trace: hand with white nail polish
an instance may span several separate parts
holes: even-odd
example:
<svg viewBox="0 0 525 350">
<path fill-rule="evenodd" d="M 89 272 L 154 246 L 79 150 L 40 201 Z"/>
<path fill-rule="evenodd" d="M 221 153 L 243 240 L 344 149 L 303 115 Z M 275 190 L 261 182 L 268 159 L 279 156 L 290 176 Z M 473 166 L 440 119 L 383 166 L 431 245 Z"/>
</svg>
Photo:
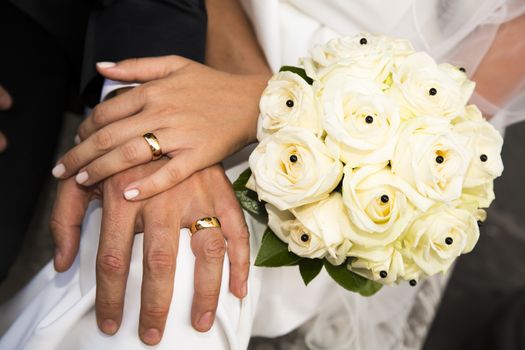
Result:
<svg viewBox="0 0 525 350">
<path fill-rule="evenodd" d="M 81 125 L 78 131 L 82 142 L 64 155 L 59 161 L 53 172 L 56 177 L 65 178 L 76 175 L 78 183 L 89 186 L 128 168 L 152 161 L 152 151 L 142 135 L 152 132 L 159 141 L 163 154 L 172 159 L 157 171 L 143 179 L 127 184 L 124 195 L 128 200 L 141 200 L 171 188 L 199 170 L 220 162 L 256 139 L 256 125 L 259 112 L 259 98 L 266 85 L 270 73 L 265 68 L 254 74 L 234 74 L 222 72 L 178 56 L 167 56 L 155 58 L 131 59 L 114 64 L 107 62 L 99 63 L 97 68 L 107 79 L 132 82 L 139 82 L 143 84 L 99 104 Z"/>
<path fill-rule="evenodd" d="M 13 103 L 12 98 L 8 91 L 1 85 L 0 86 L 0 112 L 5 111 L 10 109 Z M 0 131 L 0 153 L 4 152 L 7 147 L 8 143 L 7 139 L 4 134 Z"/>
<path fill-rule="evenodd" d="M 60 181 L 59 189 L 51 220 L 51 227 L 56 247 L 54 260 L 56 271 L 66 271 L 72 264 L 78 251 L 80 236 L 80 226 L 89 202 L 95 196 L 103 199 L 103 214 L 96 266 L 97 291 L 96 298 L 96 314 L 99 327 L 104 333 L 111 335 L 117 332 L 121 324 L 127 276 L 129 269 L 134 233 L 144 232 L 144 260 L 139 328 L 139 335 L 143 342 L 149 345 L 158 344 L 162 337 L 172 298 L 180 227 L 189 227 L 194 221 L 203 217 L 216 216 L 221 222 L 223 228 L 213 228 L 196 232 L 191 239 L 191 248 L 195 256 L 194 298 L 192 303 L 191 322 L 196 331 L 206 332 L 212 327 L 218 303 L 224 258 L 226 253 L 230 264 L 229 290 L 236 296 L 242 298 L 246 296 L 249 267 L 249 235 L 242 211 L 221 166 L 216 165 L 197 172 L 173 188 L 146 200 L 128 201 L 122 196 L 123 190 L 128 183 L 152 174 L 167 163 L 166 158 L 161 160 L 132 168 L 111 177 L 94 187 L 79 186 L 73 177 Z"/>
</svg>

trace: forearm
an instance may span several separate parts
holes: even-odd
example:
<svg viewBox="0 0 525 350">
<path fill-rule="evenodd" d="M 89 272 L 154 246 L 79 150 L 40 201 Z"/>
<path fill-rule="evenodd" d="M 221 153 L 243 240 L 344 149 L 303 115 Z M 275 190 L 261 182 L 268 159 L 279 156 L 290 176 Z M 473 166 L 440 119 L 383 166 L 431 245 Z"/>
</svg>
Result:
<svg viewBox="0 0 525 350">
<path fill-rule="evenodd" d="M 473 77 L 476 82 L 476 93 L 491 104 L 497 107 L 505 106 L 525 85 L 525 43 L 523 39 L 525 35 L 525 14 L 501 26 L 497 33 L 492 45 L 482 61 Z M 495 111 L 484 111 L 491 114 Z"/>
<path fill-rule="evenodd" d="M 252 28 L 238 0 L 206 0 L 206 4 L 208 15 L 208 25 L 206 51 L 206 64 L 216 69 L 230 73 L 264 75 L 269 76 L 271 72 Z"/>
</svg>

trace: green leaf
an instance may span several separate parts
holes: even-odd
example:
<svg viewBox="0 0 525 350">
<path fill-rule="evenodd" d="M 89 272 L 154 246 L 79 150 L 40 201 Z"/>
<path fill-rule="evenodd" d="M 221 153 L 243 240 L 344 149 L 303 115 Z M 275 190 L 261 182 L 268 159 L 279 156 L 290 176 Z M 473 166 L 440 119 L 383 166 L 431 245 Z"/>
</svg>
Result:
<svg viewBox="0 0 525 350">
<path fill-rule="evenodd" d="M 262 242 L 254 265 L 262 267 L 276 267 L 297 265 L 302 258 L 293 253 L 288 250 L 288 245 L 279 239 L 270 228 L 267 228 L 263 236 Z"/>
<path fill-rule="evenodd" d="M 287 71 L 292 72 L 299 75 L 310 85 L 314 84 L 313 83 L 313 79 L 307 76 L 307 75 L 304 69 L 302 68 L 297 67 L 293 66 L 283 66 L 280 68 L 280 72 Z"/>
<path fill-rule="evenodd" d="M 246 184 L 248 181 L 252 173 L 250 168 L 245 170 L 233 184 L 233 188 L 237 198 L 242 208 L 246 210 L 255 216 L 259 216 L 266 217 L 267 214 L 264 202 L 259 201 L 258 196 L 256 192 L 246 188 Z"/>
<path fill-rule="evenodd" d="M 382 285 L 356 274 L 346 268 L 346 262 L 338 266 L 335 266 L 325 259 L 324 261 L 324 265 L 329 275 L 340 285 L 349 291 L 356 292 L 364 296 L 370 296 L 374 294 L 381 289 Z"/>
<path fill-rule="evenodd" d="M 323 259 L 314 259 L 302 258 L 299 263 L 299 269 L 305 285 L 308 285 L 321 271 L 323 267 Z"/>
</svg>

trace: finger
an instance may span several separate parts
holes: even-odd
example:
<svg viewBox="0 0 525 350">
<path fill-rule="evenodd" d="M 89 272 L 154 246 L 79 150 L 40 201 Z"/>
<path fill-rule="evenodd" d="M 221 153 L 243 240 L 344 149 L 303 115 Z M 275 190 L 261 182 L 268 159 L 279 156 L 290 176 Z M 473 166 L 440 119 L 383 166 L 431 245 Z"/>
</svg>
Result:
<svg viewBox="0 0 525 350">
<path fill-rule="evenodd" d="M 191 247 L 196 259 L 195 261 L 194 294 L 191 313 L 192 325 L 197 331 L 206 332 L 212 327 L 215 317 L 221 285 L 224 257 L 226 246 L 222 232 L 220 228 L 208 228 L 196 232 L 191 239 Z"/>
<path fill-rule="evenodd" d="M 8 144 L 7 139 L 3 133 L 1 131 L 0 133 L 0 153 L 4 151 L 7 147 Z"/>
<path fill-rule="evenodd" d="M 199 157 L 195 157 L 191 151 L 185 151 L 177 154 L 167 163 L 157 171 L 141 180 L 136 181 L 127 186 L 123 193 L 126 199 L 134 201 L 149 198 L 159 193 L 166 191 L 174 186 L 178 184 L 203 167 L 199 161 Z"/>
<path fill-rule="evenodd" d="M 128 82 L 145 82 L 162 78 L 173 72 L 186 66 L 193 61 L 180 56 L 172 55 L 170 56 L 144 58 L 139 58 L 129 59 L 113 64 L 110 62 L 101 62 L 97 63 L 97 70 L 105 77 L 109 79 Z"/>
<path fill-rule="evenodd" d="M 134 233 L 135 220 L 137 213 L 137 206 L 123 200 L 119 192 L 120 188 L 115 189 L 111 182 L 104 185 L 103 211 L 101 232 L 96 263 L 96 313 L 98 326 L 104 333 L 111 335 L 116 333 L 121 323 L 124 299 Z"/>
<path fill-rule="evenodd" d="M 218 192 L 221 193 L 220 198 L 215 198 L 215 207 L 218 215 L 222 220 L 221 222 L 224 235 L 228 243 L 227 248 L 227 252 L 230 265 L 230 291 L 239 298 L 244 298 L 247 294 L 247 285 L 250 263 L 250 255 L 249 232 L 242 210 L 228 180 L 224 174 L 222 167 L 219 167 L 223 177 L 225 189 Z"/>
<path fill-rule="evenodd" d="M 124 93 L 120 94 L 97 105 L 88 117 L 81 124 L 78 129 L 78 133 L 81 139 L 85 140 L 95 132 L 116 121 L 129 117 L 138 113 L 143 109 L 147 99 L 147 90 L 142 86 L 138 86 Z"/>
<path fill-rule="evenodd" d="M 159 343 L 162 337 L 172 298 L 178 246 L 179 230 L 179 220 L 172 204 L 172 200 L 159 201 L 158 198 L 167 198 L 165 195 L 154 198 L 146 207 L 143 214 L 145 227 L 144 232 L 144 256 L 139 331 L 139 335 L 143 342 L 149 345 L 155 345 Z"/>
<path fill-rule="evenodd" d="M 141 121 L 142 117 L 140 114 L 136 116 L 119 121 L 107 126 L 93 134 L 85 140 L 67 152 L 57 163 L 52 172 L 53 176 L 60 178 L 67 178 L 75 174 L 83 167 L 102 155 L 107 153 L 123 143 L 139 135 L 143 135 L 145 126 Z"/>
<path fill-rule="evenodd" d="M 12 107 L 13 102 L 12 98 L 8 91 L 2 86 L 0 84 L 0 110 L 7 110 Z"/>
<path fill-rule="evenodd" d="M 146 163 L 152 160 L 152 151 L 149 145 L 143 137 L 139 136 L 134 138 L 120 146 L 96 159 L 83 168 L 77 176 L 77 182 L 85 186 L 89 186 L 98 182 L 112 175 L 123 171 L 137 165 Z M 153 133 L 158 140 L 160 145 L 162 145 L 162 150 L 166 153 L 172 152 L 181 146 L 180 139 L 171 134 L 169 129 L 154 130 Z"/>
<path fill-rule="evenodd" d="M 52 212 L 50 222 L 50 227 L 55 246 L 54 263 L 55 269 L 59 272 L 66 271 L 72 264 L 78 251 L 80 236 L 80 228 L 90 200 L 90 195 L 85 189 L 77 185 L 74 179 L 67 179 L 59 183 L 57 195 Z"/>
</svg>

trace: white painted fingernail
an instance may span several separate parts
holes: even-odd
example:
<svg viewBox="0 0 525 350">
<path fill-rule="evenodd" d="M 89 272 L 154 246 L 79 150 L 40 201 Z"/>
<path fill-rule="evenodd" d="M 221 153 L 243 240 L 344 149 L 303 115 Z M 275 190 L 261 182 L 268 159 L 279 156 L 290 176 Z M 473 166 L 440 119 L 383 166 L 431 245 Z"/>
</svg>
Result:
<svg viewBox="0 0 525 350">
<path fill-rule="evenodd" d="M 88 173 L 85 171 L 81 171 L 83 172 L 78 173 L 76 177 L 76 182 L 79 184 L 85 183 L 88 179 Z"/>
<path fill-rule="evenodd" d="M 124 197 L 128 200 L 130 200 L 138 196 L 140 192 L 136 189 L 132 189 L 124 192 Z"/>
<path fill-rule="evenodd" d="M 55 178 L 59 178 L 60 177 L 64 174 L 66 170 L 64 165 L 61 163 L 59 164 L 57 164 L 52 170 L 52 174 Z"/>
<path fill-rule="evenodd" d="M 111 68 L 117 65 L 113 62 L 99 62 L 95 65 L 97 65 L 97 67 L 102 68 Z"/>
<path fill-rule="evenodd" d="M 81 142 L 80 136 L 78 134 L 76 135 L 75 136 L 74 141 L 76 145 L 80 144 Z"/>
</svg>

